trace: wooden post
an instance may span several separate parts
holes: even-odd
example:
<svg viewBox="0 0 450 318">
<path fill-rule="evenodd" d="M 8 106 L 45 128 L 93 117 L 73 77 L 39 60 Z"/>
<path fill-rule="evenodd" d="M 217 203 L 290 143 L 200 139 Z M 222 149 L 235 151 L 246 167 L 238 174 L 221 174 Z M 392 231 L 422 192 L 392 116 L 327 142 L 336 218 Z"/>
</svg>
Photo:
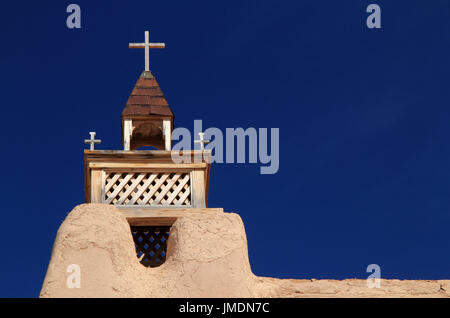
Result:
<svg viewBox="0 0 450 318">
<path fill-rule="evenodd" d="M 124 131 L 123 130 L 124 142 L 124 150 L 126 151 L 130 151 L 131 142 L 132 128 L 132 120 L 130 119 L 125 119 L 123 123 L 123 127 Z"/>
<path fill-rule="evenodd" d="M 192 177 L 191 184 L 192 194 L 191 192 L 192 198 L 192 207 L 195 208 L 206 208 L 205 197 L 205 187 L 204 183 L 205 179 L 204 174 L 204 170 L 193 170 L 191 173 Z"/>
<path fill-rule="evenodd" d="M 102 197 L 101 199 L 102 193 L 102 170 L 98 169 L 92 169 L 91 172 L 91 202 L 89 203 L 101 203 L 102 201 Z"/>
<path fill-rule="evenodd" d="M 171 125 L 171 121 L 169 120 L 163 120 L 163 134 L 165 142 L 165 149 L 166 151 L 170 151 L 171 149 L 171 131 L 172 133 Z"/>
</svg>

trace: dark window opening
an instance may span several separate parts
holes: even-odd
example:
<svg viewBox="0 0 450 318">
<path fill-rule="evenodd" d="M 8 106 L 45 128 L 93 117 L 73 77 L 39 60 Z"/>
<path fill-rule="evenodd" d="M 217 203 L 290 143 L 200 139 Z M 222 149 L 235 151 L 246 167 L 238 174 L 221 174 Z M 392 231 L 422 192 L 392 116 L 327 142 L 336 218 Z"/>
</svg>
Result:
<svg viewBox="0 0 450 318">
<path fill-rule="evenodd" d="M 167 245 L 167 241 L 169 237 L 170 226 L 131 226 L 131 231 L 135 245 L 137 256 L 140 261 L 140 263 L 147 267 L 157 267 L 164 263 L 166 259 Z"/>
</svg>

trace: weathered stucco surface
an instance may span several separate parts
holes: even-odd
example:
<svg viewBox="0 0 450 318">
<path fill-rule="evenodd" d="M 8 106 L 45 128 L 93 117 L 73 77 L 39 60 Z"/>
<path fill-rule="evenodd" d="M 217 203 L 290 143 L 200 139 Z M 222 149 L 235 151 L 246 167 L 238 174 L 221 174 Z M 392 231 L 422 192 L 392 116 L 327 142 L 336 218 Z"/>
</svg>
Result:
<svg viewBox="0 0 450 318">
<path fill-rule="evenodd" d="M 368 288 L 365 280 L 351 279 L 339 281 L 333 280 L 279 279 L 255 276 L 251 270 L 248 258 L 247 244 L 244 226 L 240 217 L 233 213 L 215 213 L 192 215 L 178 219 L 172 227 L 168 243 L 167 260 L 163 265 L 155 268 L 147 268 L 140 264 L 137 258 L 128 222 L 114 206 L 101 204 L 83 204 L 75 208 L 67 217 L 59 228 L 53 248 L 50 262 L 40 295 L 42 297 L 450 297 L 450 280 L 430 281 L 381 280 L 381 288 Z M 66 270 L 69 264 L 78 264 L 81 270 L 81 288 L 67 288 L 66 281 L 70 274 Z"/>
</svg>

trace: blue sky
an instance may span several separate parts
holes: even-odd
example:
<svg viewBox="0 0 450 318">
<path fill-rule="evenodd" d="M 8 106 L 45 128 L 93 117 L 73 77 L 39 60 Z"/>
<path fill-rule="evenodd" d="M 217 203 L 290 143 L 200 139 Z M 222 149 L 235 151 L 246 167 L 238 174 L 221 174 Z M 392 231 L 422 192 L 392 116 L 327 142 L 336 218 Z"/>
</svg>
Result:
<svg viewBox="0 0 450 318">
<path fill-rule="evenodd" d="M 93 129 L 103 141 L 98 149 L 121 149 L 120 114 L 143 67 L 143 50 L 128 50 L 128 43 L 143 41 L 144 30 L 150 29 L 150 41 L 166 43 L 166 49 L 151 51 L 150 66 L 175 114 L 175 126 L 193 129 L 193 119 L 203 119 L 203 127 L 280 128 L 280 171 L 273 175 L 259 175 L 259 164 L 215 164 L 211 172 L 209 206 L 240 214 L 245 224 L 252 270 L 258 275 L 285 278 L 367 278 L 366 266 L 373 263 L 380 264 L 383 278 L 416 279 L 450 279 L 449 231 L 450 192 L 450 91 L 448 87 L 450 72 L 450 2 L 442 0 L 426 1 L 356 1 L 232 1 L 75 1 L 81 8 L 82 29 L 72 30 L 66 27 L 68 1 L 10 2 L 4 4 L 0 20 L 0 33 L 2 42 L 0 80 L 3 120 L 1 124 L 3 181 L 0 186 L 3 197 L 0 227 L 1 273 L 0 297 L 37 297 L 43 281 L 57 229 L 68 212 L 83 201 L 83 141 Z M 382 29 L 366 28 L 366 7 L 371 3 L 379 4 L 382 11 Z"/>
</svg>

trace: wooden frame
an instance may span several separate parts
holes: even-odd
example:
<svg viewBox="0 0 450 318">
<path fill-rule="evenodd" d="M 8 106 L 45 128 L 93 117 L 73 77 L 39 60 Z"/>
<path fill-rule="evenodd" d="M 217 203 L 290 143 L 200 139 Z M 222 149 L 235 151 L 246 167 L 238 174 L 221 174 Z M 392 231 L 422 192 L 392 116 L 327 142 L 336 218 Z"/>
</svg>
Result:
<svg viewBox="0 0 450 318">
<path fill-rule="evenodd" d="M 153 140 L 152 145 L 159 149 L 164 149 L 164 151 L 169 151 L 172 147 L 172 137 L 173 117 L 167 116 L 122 116 L 122 137 L 123 147 L 125 151 L 130 151 L 131 148 L 136 149 L 142 146 L 149 146 L 148 142 L 151 138 L 151 136 L 147 136 L 147 142 L 136 142 L 133 137 L 133 132 L 136 125 L 143 123 L 152 123 L 156 125 L 160 125 L 162 132 L 161 140 Z"/>
<path fill-rule="evenodd" d="M 177 209 L 128 209 L 119 207 L 123 214 L 127 219 L 130 225 L 135 226 L 171 226 L 175 222 L 177 218 L 181 217 L 187 214 L 212 213 L 223 213 L 223 208 L 207 208 L 199 209 L 195 208 Z"/>
<path fill-rule="evenodd" d="M 189 186 L 190 204 L 172 204 L 168 205 L 162 204 L 158 204 L 152 205 L 151 203 L 143 205 L 136 204 L 130 205 L 123 204 L 123 199 L 115 202 L 121 202 L 117 205 L 121 210 L 152 209 L 185 209 L 189 208 L 198 209 L 205 209 L 207 204 L 207 200 L 209 180 L 211 151 L 184 151 L 182 155 L 186 155 L 191 159 L 189 163 L 174 163 L 172 159 L 172 151 L 119 151 L 85 150 L 84 154 L 85 186 L 86 203 L 110 203 L 111 200 L 105 200 L 105 179 L 106 174 L 113 172 L 117 174 L 127 174 L 127 179 L 120 183 L 126 187 L 131 174 L 153 174 L 164 175 L 166 179 L 168 174 L 177 176 L 181 174 L 185 175 L 189 174 Z M 131 190 L 126 190 L 124 195 L 131 193 Z M 157 202 L 161 201 L 161 194 Z M 176 182 L 171 181 L 171 186 Z M 171 196 L 173 201 L 175 194 Z M 138 180 L 132 184 L 137 184 Z M 164 188 L 167 191 L 171 190 Z"/>
</svg>

